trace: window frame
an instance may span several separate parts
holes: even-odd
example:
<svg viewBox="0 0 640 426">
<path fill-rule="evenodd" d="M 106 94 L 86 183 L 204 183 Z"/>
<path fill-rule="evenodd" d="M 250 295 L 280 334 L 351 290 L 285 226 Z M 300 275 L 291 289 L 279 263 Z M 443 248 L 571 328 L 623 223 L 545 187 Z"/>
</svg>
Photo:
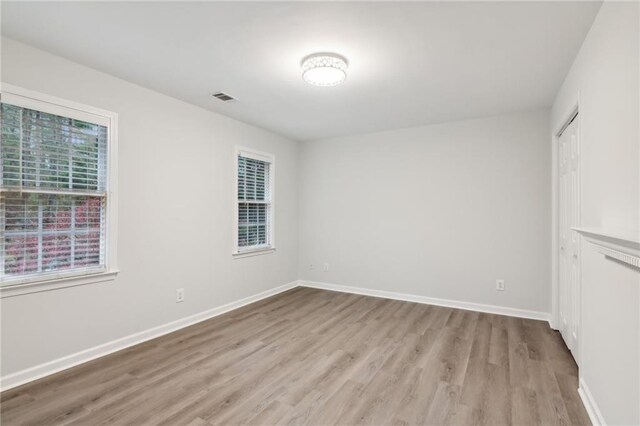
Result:
<svg viewBox="0 0 640 426">
<path fill-rule="evenodd" d="M 234 204 L 233 213 L 233 223 L 232 232 L 233 244 L 232 255 L 235 259 L 240 258 L 272 253 L 276 250 L 275 237 L 275 155 L 257 150 L 248 147 L 236 146 L 234 150 L 233 195 Z M 269 163 L 269 176 L 268 183 L 269 193 L 268 236 L 269 245 L 264 246 L 252 246 L 245 248 L 239 246 L 238 241 L 239 217 L 239 205 L 241 201 L 238 196 L 238 168 L 240 156 L 247 158 Z"/>
<path fill-rule="evenodd" d="M 5 83 L 2 83 L 0 92 L 4 103 L 101 125 L 107 128 L 106 188 L 105 225 L 105 265 L 94 270 L 50 272 L 26 277 L 4 278 L 0 285 L 0 298 L 8 297 L 80 285 L 109 281 L 115 279 L 118 272 L 117 263 L 117 163 L 118 117 L 117 113 L 85 105 L 72 101 L 52 96 Z"/>
</svg>

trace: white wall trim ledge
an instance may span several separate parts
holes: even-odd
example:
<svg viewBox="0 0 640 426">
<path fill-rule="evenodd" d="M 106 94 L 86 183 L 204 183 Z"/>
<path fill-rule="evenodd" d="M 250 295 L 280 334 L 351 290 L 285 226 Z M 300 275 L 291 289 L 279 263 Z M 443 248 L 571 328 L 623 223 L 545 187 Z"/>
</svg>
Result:
<svg viewBox="0 0 640 426">
<path fill-rule="evenodd" d="M 4 391 L 56 373 L 144 342 L 170 333 L 206 320 L 297 287 L 299 282 L 293 282 L 205 311 L 115 340 L 26 369 L 4 376 L 0 378 L 0 391 Z"/>
<path fill-rule="evenodd" d="M 606 424 L 602 415 L 589 389 L 582 378 L 579 381 L 578 393 L 584 405 L 591 422 L 595 426 L 605 426 Z"/>
<path fill-rule="evenodd" d="M 571 228 L 575 231 L 581 234 L 587 241 L 595 246 L 597 251 L 607 257 L 623 262 L 640 269 L 640 233 L 620 234 L 606 231 L 596 228 Z"/>
<path fill-rule="evenodd" d="M 430 297 L 400 293 L 349 286 L 310 281 L 300 280 L 300 286 L 355 294 L 419 303 L 447 307 L 480 312 L 530 319 L 545 321 L 549 322 L 551 317 L 550 313 L 546 312 L 526 310 L 521 309 L 454 300 L 434 298 Z"/>
</svg>

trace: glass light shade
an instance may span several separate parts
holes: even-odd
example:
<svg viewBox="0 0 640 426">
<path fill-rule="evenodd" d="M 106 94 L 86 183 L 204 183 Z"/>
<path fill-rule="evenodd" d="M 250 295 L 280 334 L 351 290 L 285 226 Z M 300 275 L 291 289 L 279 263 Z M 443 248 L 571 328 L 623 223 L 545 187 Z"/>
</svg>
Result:
<svg viewBox="0 0 640 426">
<path fill-rule="evenodd" d="M 331 54 L 315 54 L 304 59 L 302 65 L 303 74 L 303 79 L 310 84 L 318 86 L 333 86 L 342 83 L 346 78 L 347 64 L 345 59 L 337 55 Z"/>
</svg>

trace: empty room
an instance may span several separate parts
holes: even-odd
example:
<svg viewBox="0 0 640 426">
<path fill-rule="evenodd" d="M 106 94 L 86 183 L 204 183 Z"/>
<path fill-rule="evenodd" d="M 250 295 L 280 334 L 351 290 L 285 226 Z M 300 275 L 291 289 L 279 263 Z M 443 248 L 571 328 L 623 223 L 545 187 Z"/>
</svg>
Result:
<svg viewBox="0 0 640 426">
<path fill-rule="evenodd" d="M 1 1 L 0 76 L 0 423 L 4 425 L 520 425 L 640 425 L 640 2 L 634 1 L 51 1 Z"/>
</svg>

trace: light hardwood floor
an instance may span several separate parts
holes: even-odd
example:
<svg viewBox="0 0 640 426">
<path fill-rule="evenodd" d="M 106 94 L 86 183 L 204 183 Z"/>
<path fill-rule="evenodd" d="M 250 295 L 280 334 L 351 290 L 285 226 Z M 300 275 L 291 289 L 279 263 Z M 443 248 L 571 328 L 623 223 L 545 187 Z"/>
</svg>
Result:
<svg viewBox="0 0 640 426">
<path fill-rule="evenodd" d="M 218 317 L 3 393 L 1 412 L 3 425 L 96 424 L 150 425 L 279 424 L 519 424 L 590 424 L 577 392 L 577 368 L 559 335 L 544 322 L 307 288 L 297 288 Z"/>
</svg>

